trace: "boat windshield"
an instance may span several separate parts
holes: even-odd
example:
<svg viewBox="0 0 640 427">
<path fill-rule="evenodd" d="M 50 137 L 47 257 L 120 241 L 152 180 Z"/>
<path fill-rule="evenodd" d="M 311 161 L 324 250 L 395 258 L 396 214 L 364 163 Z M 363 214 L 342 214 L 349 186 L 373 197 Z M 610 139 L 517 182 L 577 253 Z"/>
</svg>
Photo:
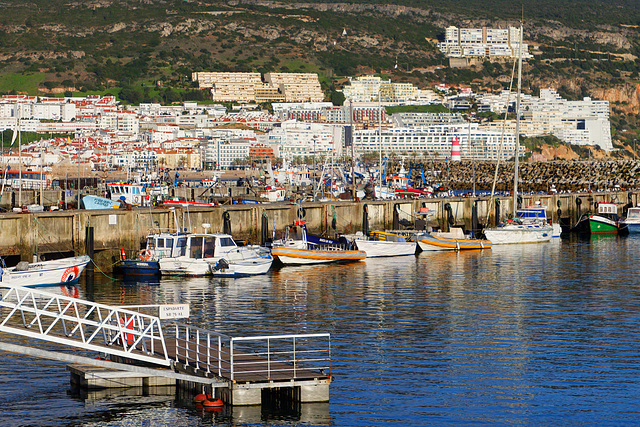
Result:
<svg viewBox="0 0 640 427">
<path fill-rule="evenodd" d="M 640 218 L 640 209 L 629 209 L 628 213 L 627 218 L 631 218 L 636 219 Z"/>
<path fill-rule="evenodd" d="M 186 255 L 186 248 L 187 238 L 185 237 L 179 237 L 176 243 L 176 253 L 172 255 L 175 257 L 182 256 Z"/>
</svg>

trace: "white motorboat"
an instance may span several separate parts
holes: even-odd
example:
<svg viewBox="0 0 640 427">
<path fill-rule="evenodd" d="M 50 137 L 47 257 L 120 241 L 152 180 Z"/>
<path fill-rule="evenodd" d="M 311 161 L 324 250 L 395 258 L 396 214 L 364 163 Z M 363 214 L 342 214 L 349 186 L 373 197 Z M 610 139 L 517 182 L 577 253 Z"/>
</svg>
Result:
<svg viewBox="0 0 640 427">
<path fill-rule="evenodd" d="M 254 246 L 238 247 L 231 235 L 220 233 L 191 233 L 177 238 L 175 246 L 170 257 L 159 258 L 159 267 L 162 275 L 203 276 L 238 276 L 263 274 L 267 272 L 271 266 L 273 259 L 268 249 Z"/>
<path fill-rule="evenodd" d="M 394 233 L 379 231 L 373 231 L 368 238 L 362 234 L 354 236 L 353 241 L 358 249 L 365 252 L 367 258 L 376 257 L 389 257 L 413 255 L 416 253 L 417 243 L 414 241 L 409 241 L 402 236 Z"/>
<path fill-rule="evenodd" d="M 6 287 L 15 286 L 35 287 L 38 286 L 51 286 L 75 283 L 91 259 L 88 255 L 74 257 L 70 257 L 53 260 L 30 263 L 23 261 L 14 267 L 6 268 L 0 268 L 0 286 Z"/>
<path fill-rule="evenodd" d="M 640 233 L 640 207 L 630 207 L 627 212 L 627 215 L 620 222 L 621 225 L 626 227 L 629 233 L 634 233 L 632 234 Z"/>
</svg>

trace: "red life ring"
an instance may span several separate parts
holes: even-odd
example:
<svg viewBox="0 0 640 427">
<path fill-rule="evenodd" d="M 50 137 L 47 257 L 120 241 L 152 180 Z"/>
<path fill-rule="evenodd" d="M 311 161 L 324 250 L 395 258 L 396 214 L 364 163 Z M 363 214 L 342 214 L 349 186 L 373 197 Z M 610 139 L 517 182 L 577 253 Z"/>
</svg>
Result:
<svg viewBox="0 0 640 427">
<path fill-rule="evenodd" d="M 147 261 L 151 258 L 151 254 L 150 253 L 147 249 L 144 249 L 140 251 L 139 256 L 141 260 Z"/>
<path fill-rule="evenodd" d="M 61 278 L 61 282 L 70 282 L 76 279 L 79 275 L 79 270 L 78 266 L 74 266 L 66 269 L 63 273 Z"/>
<path fill-rule="evenodd" d="M 125 252 L 124 248 L 121 248 L 120 250 L 121 256 L 121 260 L 125 260 L 126 258 Z"/>
<path fill-rule="evenodd" d="M 119 318 L 120 325 L 123 329 L 124 328 L 132 330 L 134 329 L 133 325 L 134 321 L 134 318 L 125 316 L 124 318 Z M 134 341 L 134 335 L 130 333 L 128 333 L 122 332 L 122 336 L 130 346 Z"/>
<path fill-rule="evenodd" d="M 149 201 L 150 200 L 150 196 L 148 193 L 145 197 L 145 200 Z"/>
</svg>

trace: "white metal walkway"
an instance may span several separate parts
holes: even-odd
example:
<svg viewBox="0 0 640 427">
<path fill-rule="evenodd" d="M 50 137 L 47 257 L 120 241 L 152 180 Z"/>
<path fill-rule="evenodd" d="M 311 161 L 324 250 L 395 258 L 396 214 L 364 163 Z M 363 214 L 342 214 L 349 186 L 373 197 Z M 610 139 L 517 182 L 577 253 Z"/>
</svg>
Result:
<svg viewBox="0 0 640 427">
<path fill-rule="evenodd" d="M 13 287 L 0 289 L 0 332 L 31 338 L 135 362 L 143 362 L 146 366 L 111 361 L 15 344 L 0 341 L 0 350 L 57 360 L 101 366 L 219 386 L 238 381 L 257 382 L 324 380 L 331 383 L 331 350 L 329 334 L 278 335 L 254 337 L 232 337 L 177 322 L 165 328 L 170 336 L 166 336 L 160 318 L 130 308 L 116 307 L 43 291 L 37 288 Z"/>
</svg>

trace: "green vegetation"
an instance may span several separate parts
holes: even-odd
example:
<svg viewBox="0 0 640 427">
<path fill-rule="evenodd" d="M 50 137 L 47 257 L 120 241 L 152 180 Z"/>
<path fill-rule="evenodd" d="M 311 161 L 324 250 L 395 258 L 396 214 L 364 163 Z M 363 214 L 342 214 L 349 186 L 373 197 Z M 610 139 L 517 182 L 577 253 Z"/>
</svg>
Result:
<svg viewBox="0 0 640 427">
<path fill-rule="evenodd" d="M 0 21 L 0 94 L 21 93 L 50 96 L 100 94 L 113 94 L 126 103 L 155 102 L 171 104 L 192 100 L 205 103 L 210 94 L 195 88 L 189 77 L 193 71 L 318 72 L 327 99 L 341 105 L 345 99 L 340 92 L 345 76 L 379 74 L 398 82 L 408 82 L 427 89 L 434 83 L 465 84 L 480 92 L 496 92 L 508 88 L 512 62 L 486 61 L 464 68 L 453 68 L 435 46 L 449 24 L 465 28 L 467 22 L 499 23 L 502 27 L 517 26 L 524 13 L 525 38 L 535 55 L 524 64 L 523 92 L 536 95 L 543 88 L 554 87 L 562 97 L 573 100 L 602 93 L 602 89 L 615 88 L 629 94 L 640 80 L 640 2 L 629 0 L 540 0 L 520 8 L 505 0 L 482 2 L 471 0 L 440 1 L 432 0 L 358 0 L 346 3 L 338 0 L 327 0 L 321 4 L 288 0 L 276 3 L 256 5 L 249 1 L 234 4 L 169 0 L 158 2 L 142 2 L 126 0 L 106 0 L 96 5 L 58 0 L 5 0 Z M 640 123 L 635 106 L 626 102 L 619 104 L 612 103 L 612 133 L 621 145 L 620 152 L 628 151 L 640 133 Z M 488 114 L 484 119 L 495 120 L 495 115 Z"/>
</svg>

